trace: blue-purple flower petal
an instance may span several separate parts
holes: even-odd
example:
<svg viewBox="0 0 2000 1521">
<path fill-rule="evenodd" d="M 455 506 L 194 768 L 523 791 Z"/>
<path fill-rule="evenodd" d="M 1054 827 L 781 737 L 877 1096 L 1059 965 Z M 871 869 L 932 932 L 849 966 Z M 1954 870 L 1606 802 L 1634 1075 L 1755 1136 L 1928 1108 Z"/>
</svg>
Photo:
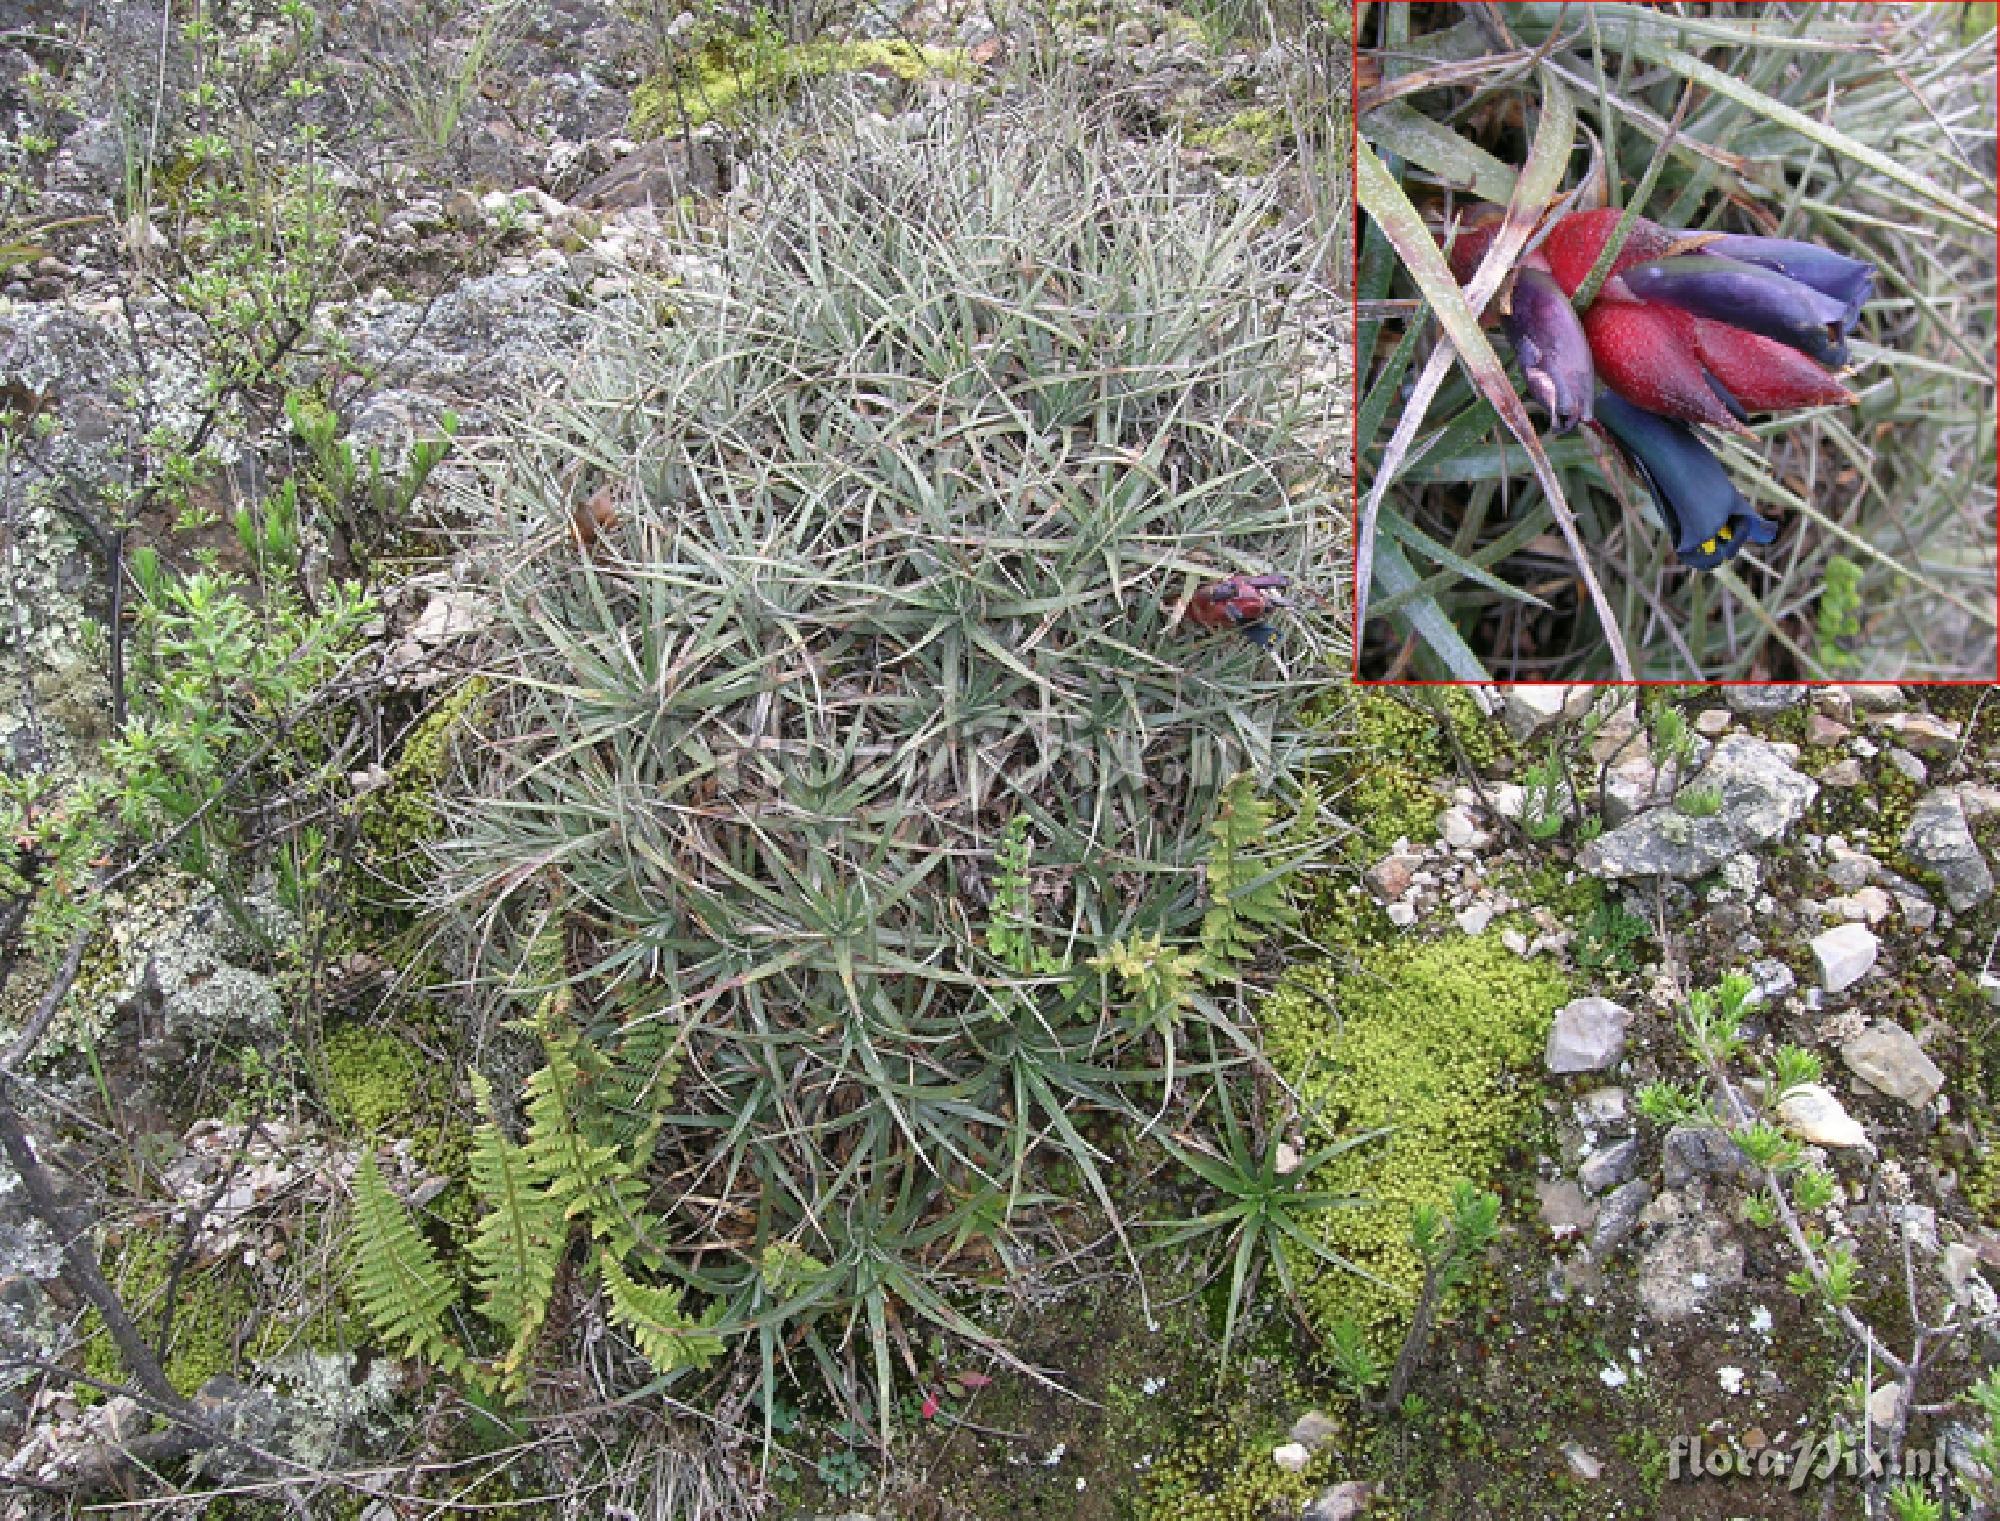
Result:
<svg viewBox="0 0 2000 1521">
<path fill-rule="evenodd" d="M 1704 245 L 1707 252 L 1770 269 L 1809 286 L 1842 304 L 1842 333 L 1851 332 L 1863 305 L 1872 297 L 1874 266 L 1803 241 L 1743 235 L 1723 235 Z"/>
<path fill-rule="evenodd" d="M 1710 569 L 1734 557 L 1750 544 L 1769 544 L 1775 539 L 1779 525 L 1759 516 L 1735 486 L 1714 456 L 1688 426 L 1638 408 L 1607 389 L 1598 391 L 1595 400 L 1596 421 L 1646 482 L 1681 562 L 1695 569 Z"/>
<path fill-rule="evenodd" d="M 1779 341 L 1833 367 L 1846 362 L 1845 331 L 1848 311 L 1842 301 L 1802 281 L 1754 263 L 1704 252 L 1674 256 L 1635 265 L 1622 272 L 1623 285 L 1639 300 L 1660 302 Z"/>
<path fill-rule="evenodd" d="M 1521 367 L 1528 390 L 1550 415 L 1552 434 L 1564 434 L 1591 418 L 1595 379 L 1590 349 L 1579 317 L 1551 273 L 1527 267 L 1516 274 L 1504 326 Z"/>
</svg>

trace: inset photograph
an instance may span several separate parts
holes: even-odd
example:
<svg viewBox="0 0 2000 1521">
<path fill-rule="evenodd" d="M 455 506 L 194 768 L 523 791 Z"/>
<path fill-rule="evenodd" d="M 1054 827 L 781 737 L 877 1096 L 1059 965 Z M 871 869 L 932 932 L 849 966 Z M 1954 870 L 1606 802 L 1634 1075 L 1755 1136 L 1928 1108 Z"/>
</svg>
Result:
<svg viewBox="0 0 2000 1521">
<path fill-rule="evenodd" d="M 1995 35 L 1989 6 L 1784 4 L 1705 6 L 1386 4 L 1356 8 L 1356 679 L 1363 681 L 1992 681 L 1996 678 L 1995 431 Z"/>
</svg>

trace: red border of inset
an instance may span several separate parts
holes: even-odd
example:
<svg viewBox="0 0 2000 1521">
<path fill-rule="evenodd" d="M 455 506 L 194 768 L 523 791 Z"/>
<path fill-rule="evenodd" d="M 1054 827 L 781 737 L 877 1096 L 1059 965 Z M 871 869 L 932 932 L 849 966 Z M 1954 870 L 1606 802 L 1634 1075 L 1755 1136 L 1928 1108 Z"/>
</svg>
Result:
<svg viewBox="0 0 2000 1521">
<path fill-rule="evenodd" d="M 1358 425 L 1364 380 L 1359 365 L 1359 266 L 1364 216 L 1358 190 L 1359 98 L 1361 13 L 1367 5 L 1414 4 L 1421 0 L 1353 0 L 1350 22 L 1350 319 L 1351 394 L 1350 399 L 1350 530 L 1358 552 L 1360 510 Z M 1580 682 L 1509 682 L 1472 683 L 1446 680 L 1365 680 L 1360 673 L 1364 630 L 1358 621 L 1351 632 L 1350 685 L 1364 688 L 1571 685 L 1626 687 L 1676 687 L 1787 686 L 1806 688 L 1837 686 L 1955 687 L 2000 685 L 2000 617 L 1996 617 L 1993 678 L 1916 679 L 1900 681 L 1879 677 L 1849 681 L 1792 679 L 1764 682 L 1737 680 L 1600 679 Z M 2000 403 L 1996 403 L 1996 477 L 1995 482 L 1996 546 L 2000 546 Z M 2000 313 L 1996 313 L 1995 396 L 2000 399 Z M 1352 573 L 1349 608 L 1358 606 L 1360 566 L 1357 552 Z M 1996 80 L 2000 80 L 2000 13 L 1993 28 Z M 2000 614 L 2000 549 L 1996 548 L 1994 587 L 1996 614 Z M 1906 4 L 1961 5 L 1964 0 L 1901 0 Z M 1732 5 L 1762 5 L 1766 0 L 1726 0 Z M 2000 237 L 1995 238 L 1996 269 L 2000 269 Z M 1643 4 L 1666 5 L 1672 0 L 1635 0 Z M 1476 0 L 1435 0 L 1435 3 L 1468 4 Z M 2000 143 L 2000 120 L 1995 121 L 1996 143 Z M 1873 0 L 1886 7 L 1892 0 Z"/>
</svg>

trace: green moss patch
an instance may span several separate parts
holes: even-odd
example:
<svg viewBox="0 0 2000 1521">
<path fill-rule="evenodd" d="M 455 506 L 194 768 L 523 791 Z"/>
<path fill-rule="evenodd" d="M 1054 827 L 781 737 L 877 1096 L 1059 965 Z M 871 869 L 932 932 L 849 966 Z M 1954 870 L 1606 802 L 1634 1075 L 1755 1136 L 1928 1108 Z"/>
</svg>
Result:
<svg viewBox="0 0 2000 1521">
<path fill-rule="evenodd" d="M 934 76 L 969 78 L 974 69 L 965 50 L 920 46 L 901 39 L 814 42 L 800 45 L 782 43 L 773 33 L 717 35 L 695 55 L 692 69 L 667 72 L 641 84 L 634 93 L 629 121 L 635 135 L 656 136 L 719 121 L 736 121 L 752 104 L 780 97 L 805 80 L 840 74 L 873 73 L 908 82 Z"/>
<path fill-rule="evenodd" d="M 1532 1115 L 1532 1071 L 1555 1008 L 1569 996 L 1566 979 L 1545 962 L 1518 958 L 1490 937 L 1453 936 L 1426 944 L 1400 943 L 1362 951 L 1354 971 L 1338 978 L 1325 966 L 1295 972 L 1266 1005 L 1263 1022 L 1267 1054 L 1303 1099 L 1318 1141 L 1384 1126 L 1392 1129 L 1381 1142 L 1338 1156 L 1314 1176 L 1312 1186 L 1366 1199 L 1364 1206 L 1320 1214 L 1316 1227 L 1330 1248 L 1386 1281 L 1387 1288 L 1334 1269 L 1299 1263 L 1309 1317 L 1320 1330 L 1352 1317 L 1388 1352 L 1414 1303 L 1421 1273 L 1408 1237 L 1411 1208 L 1423 1202 L 1445 1206 L 1454 1179 L 1489 1180 Z"/>
</svg>

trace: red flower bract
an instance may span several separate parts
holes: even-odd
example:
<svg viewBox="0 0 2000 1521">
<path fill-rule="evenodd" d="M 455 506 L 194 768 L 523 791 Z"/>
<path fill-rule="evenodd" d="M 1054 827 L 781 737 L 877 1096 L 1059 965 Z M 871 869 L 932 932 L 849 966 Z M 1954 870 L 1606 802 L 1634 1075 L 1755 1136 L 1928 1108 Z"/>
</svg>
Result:
<svg viewBox="0 0 2000 1521">
<path fill-rule="evenodd" d="M 1599 378 L 1617 393 L 1651 412 L 1689 422 L 1739 430 L 1747 414 L 1853 402 L 1855 396 L 1831 373 L 1792 345 L 1658 300 L 1638 300 L 1619 277 L 1631 268 L 1668 258 L 1699 240 L 1682 238 L 1640 217 L 1635 219 L 1583 324 Z M 1567 215 L 1553 226 L 1540 250 L 1558 284 L 1571 296 L 1581 287 L 1618 224 L 1622 213 L 1609 208 Z"/>
</svg>

